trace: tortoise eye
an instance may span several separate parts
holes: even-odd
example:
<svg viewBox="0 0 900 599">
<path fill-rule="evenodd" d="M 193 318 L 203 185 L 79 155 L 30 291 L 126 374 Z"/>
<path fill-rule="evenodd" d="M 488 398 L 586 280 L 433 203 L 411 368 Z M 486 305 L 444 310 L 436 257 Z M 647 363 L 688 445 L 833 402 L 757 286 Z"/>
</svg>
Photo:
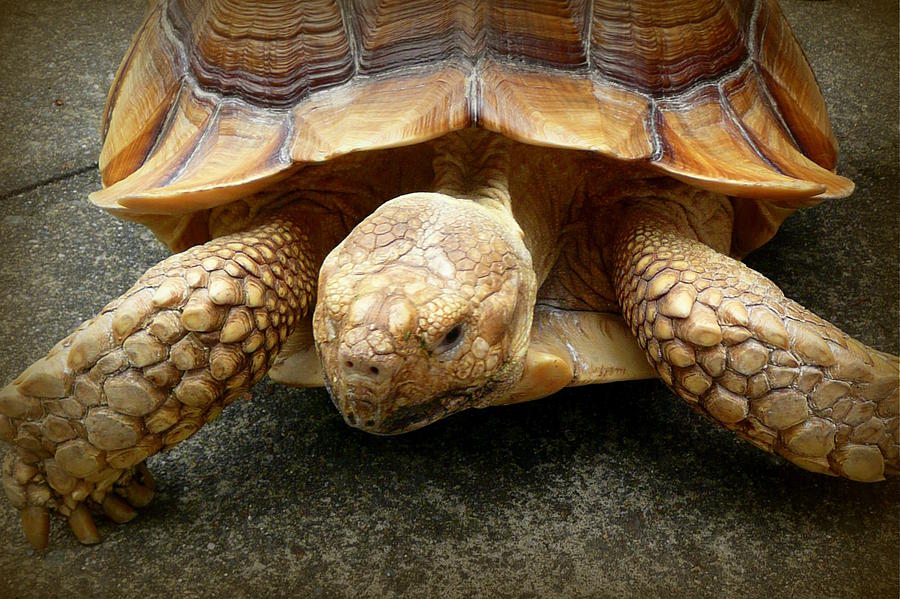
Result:
<svg viewBox="0 0 900 599">
<path fill-rule="evenodd" d="M 435 353 L 443 353 L 454 348 L 462 338 L 464 334 L 464 324 L 461 323 L 456 325 L 448 331 L 435 348 Z"/>
</svg>

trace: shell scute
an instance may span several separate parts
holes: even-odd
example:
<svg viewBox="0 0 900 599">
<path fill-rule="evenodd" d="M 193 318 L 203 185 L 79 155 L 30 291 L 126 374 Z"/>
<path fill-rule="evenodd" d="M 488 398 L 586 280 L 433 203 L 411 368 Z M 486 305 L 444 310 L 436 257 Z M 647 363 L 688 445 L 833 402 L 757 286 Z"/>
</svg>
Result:
<svg viewBox="0 0 900 599">
<path fill-rule="evenodd" d="M 722 74 L 736 69 L 747 59 L 748 49 L 742 34 L 748 16 L 747 3 L 716 1 L 660 2 L 652 0 L 625 2 L 614 0 L 598 0 L 594 7 L 591 47 L 594 67 L 601 76 L 624 87 L 656 96 L 677 94 L 703 83 L 717 80 Z"/>
<path fill-rule="evenodd" d="M 190 71 L 200 87 L 223 96 L 239 97 L 251 103 L 269 107 L 288 108 L 315 91 L 346 83 L 353 76 L 354 64 L 339 4 L 330 0 L 307 0 L 300 2 L 273 0 L 246 2 L 206 2 L 199 0 L 181 0 L 168 2 L 167 19 L 188 57 Z"/>
<path fill-rule="evenodd" d="M 755 34 L 759 40 L 755 60 L 767 88 L 800 148 L 812 161 L 827 170 L 835 169 L 837 159 L 837 144 L 827 114 L 825 103 L 814 75 L 777 2 L 759 2 Z"/>
<path fill-rule="evenodd" d="M 152 147 L 157 143 L 169 114 L 177 103 L 185 66 L 181 54 L 172 45 L 163 31 L 163 7 L 158 4 L 152 8 L 134 39 L 117 73 L 105 107 L 102 132 L 104 140 L 100 158 L 104 186 L 109 186 L 129 176 L 144 163 Z"/>
<path fill-rule="evenodd" d="M 627 160 L 649 159 L 653 149 L 647 116 L 649 100 L 626 89 L 602 84 L 586 78 L 558 78 L 540 72 L 515 70 L 488 61 L 481 72 L 482 83 L 478 102 L 480 125 L 516 140 L 530 143 L 539 138 L 541 145 L 585 149 Z"/>
</svg>

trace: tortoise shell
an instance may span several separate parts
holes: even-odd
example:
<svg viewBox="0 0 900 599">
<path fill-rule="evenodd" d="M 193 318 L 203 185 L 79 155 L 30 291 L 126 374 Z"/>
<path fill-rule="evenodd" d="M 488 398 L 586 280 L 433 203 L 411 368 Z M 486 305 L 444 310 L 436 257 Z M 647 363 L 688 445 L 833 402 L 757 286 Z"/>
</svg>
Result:
<svg viewBox="0 0 900 599">
<path fill-rule="evenodd" d="M 90 197 L 96 204 L 119 215 L 144 222 L 175 250 L 200 241 L 184 234 L 186 217 L 259 191 L 307 163 L 326 161 L 349 153 L 415 144 L 467 127 L 480 127 L 520 142 L 596 153 L 608 158 L 639 163 L 696 186 L 734 197 L 736 221 L 732 252 L 740 256 L 766 242 L 792 210 L 852 192 L 852 182 L 833 173 L 838 153 L 822 96 L 808 63 L 775 0 L 583 1 L 417 1 L 159 0 L 151 9 L 119 69 L 105 109 L 100 166 L 104 188 Z"/>
</svg>

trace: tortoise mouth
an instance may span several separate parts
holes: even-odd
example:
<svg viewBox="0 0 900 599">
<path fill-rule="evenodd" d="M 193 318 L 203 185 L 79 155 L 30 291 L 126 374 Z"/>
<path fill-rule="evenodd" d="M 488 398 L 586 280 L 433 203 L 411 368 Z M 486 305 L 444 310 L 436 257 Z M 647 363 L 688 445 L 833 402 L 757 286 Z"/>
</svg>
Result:
<svg viewBox="0 0 900 599">
<path fill-rule="evenodd" d="M 383 436 L 391 436 L 405 433 L 420 429 L 450 414 L 454 410 L 448 409 L 444 402 L 444 398 L 439 397 L 417 405 L 399 407 L 383 420 L 361 422 L 354 425 L 350 419 L 354 416 L 353 413 L 345 413 L 344 418 L 350 425 L 370 433 Z"/>
<path fill-rule="evenodd" d="M 358 388 L 342 388 L 343 393 L 337 393 L 331 380 L 326 376 L 326 389 L 332 402 L 349 426 L 373 434 L 383 436 L 392 436 L 417 430 L 453 414 L 472 407 L 481 407 L 485 405 L 484 398 L 488 397 L 500 386 L 500 381 L 490 380 L 484 385 L 449 391 L 423 401 L 407 401 L 393 394 L 377 395 L 363 392 Z"/>
<path fill-rule="evenodd" d="M 380 398 L 356 389 L 346 389 L 344 394 L 338 395 L 329 380 L 326 388 L 333 403 L 348 425 L 375 435 L 389 436 L 401 434 L 422 428 L 455 412 L 465 409 L 474 403 L 474 396 L 470 394 L 445 394 L 420 402 L 397 406 L 397 398 L 389 396 Z"/>
</svg>

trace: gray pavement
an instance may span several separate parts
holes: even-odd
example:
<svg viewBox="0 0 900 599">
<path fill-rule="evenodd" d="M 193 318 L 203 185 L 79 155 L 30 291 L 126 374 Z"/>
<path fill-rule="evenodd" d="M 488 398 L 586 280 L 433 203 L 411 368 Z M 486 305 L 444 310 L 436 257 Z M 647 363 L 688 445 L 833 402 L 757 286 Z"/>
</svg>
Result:
<svg viewBox="0 0 900 599">
<path fill-rule="evenodd" d="M 253 402 L 241 402 L 173 451 L 150 460 L 160 490 L 152 505 L 124 527 L 101 522 L 102 545 L 84 548 L 56 521 L 49 551 L 40 557 L 21 538 L 16 513 L 0 501 L 0 597 L 275 596 L 686 597 L 898 597 L 900 570 L 900 483 L 861 485 L 807 473 L 751 447 L 693 413 L 655 381 L 576 389 L 532 404 L 464 413 L 409 435 L 381 439 L 347 428 L 324 393 L 279 388 L 267 380 L 255 387 Z M 105 91 L 146 2 L 44 2 L 0 2 L 0 377 L 3 384 L 167 253 L 147 232 L 90 207 L 85 195 L 99 186 L 95 165 Z M 897 3 L 889 1 L 806 2 L 793 0 L 783 2 L 825 91 L 842 152 L 839 170 L 857 182 L 856 195 L 795 214 L 772 242 L 747 261 L 782 286 L 785 292 L 872 346 L 898 353 L 898 60 Z"/>
</svg>

